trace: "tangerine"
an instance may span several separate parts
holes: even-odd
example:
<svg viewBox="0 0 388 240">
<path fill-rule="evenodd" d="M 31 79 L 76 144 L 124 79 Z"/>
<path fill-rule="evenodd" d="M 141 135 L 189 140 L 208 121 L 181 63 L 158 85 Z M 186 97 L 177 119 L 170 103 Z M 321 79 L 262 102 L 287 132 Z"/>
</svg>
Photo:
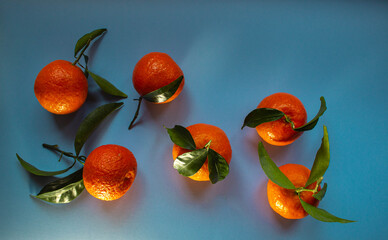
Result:
<svg viewBox="0 0 388 240">
<path fill-rule="evenodd" d="M 220 154 L 227 162 L 229 164 L 231 160 L 232 155 L 232 151 L 230 143 L 227 136 L 223 130 L 218 127 L 209 124 L 199 123 L 187 127 L 187 129 L 191 134 L 194 140 L 197 149 L 201 149 L 211 140 L 210 148 Z M 210 181 L 209 177 L 208 160 L 206 161 L 199 171 L 193 175 L 188 177 L 197 181 Z M 172 152 L 173 159 L 176 159 L 180 155 L 187 152 L 191 151 L 174 144 Z"/>
<path fill-rule="evenodd" d="M 34 92 L 37 99 L 44 109 L 55 114 L 68 114 L 77 110 L 82 106 L 86 99 L 88 90 L 88 82 L 83 72 L 79 67 L 72 64 L 71 62 L 63 60 L 56 60 L 46 65 L 38 74 L 34 86 Z"/>
<path fill-rule="evenodd" d="M 184 74 L 181 69 L 176 63 L 168 54 L 159 52 L 151 52 L 142 57 L 137 63 L 134 68 L 133 75 L 132 79 L 134 87 L 138 93 L 142 96 L 156 90 L 169 84 Z M 183 88 L 184 84 L 184 77 L 177 90 L 174 95 L 167 100 L 160 103 L 167 103 L 175 99 L 179 95 Z"/>
<path fill-rule="evenodd" d="M 295 128 L 302 126 L 306 123 L 307 119 L 307 114 L 305 109 L 301 101 L 296 97 L 290 94 L 280 92 L 268 96 L 261 101 L 257 108 L 271 108 L 279 110 L 283 112 L 294 124 Z M 282 118 L 275 121 L 269 122 L 264 123 L 257 126 L 256 130 L 262 139 L 268 143 L 274 145 L 278 146 L 282 146 L 290 144 L 296 140 L 297 138 L 301 136 L 302 132 L 294 131 L 290 123 L 286 121 L 286 117 L 282 117 Z"/>
<path fill-rule="evenodd" d="M 295 190 L 287 189 L 279 186 L 270 180 L 269 179 L 267 186 L 267 194 L 269 203 L 272 209 L 277 213 L 283 217 L 289 219 L 300 219 L 305 217 L 309 214 L 303 209 L 303 207 L 300 202 L 299 197 Z M 279 168 L 287 177 L 294 185 L 297 188 L 304 187 L 310 175 L 310 170 L 306 167 L 302 165 L 296 164 L 287 164 L 280 167 Z M 300 193 L 301 199 L 311 205 L 318 207 L 319 201 L 312 196 L 313 194 L 312 192 L 304 191 Z M 308 186 L 307 189 L 314 189 L 316 186 L 316 182 Z M 317 188 L 320 190 L 320 187 Z"/>
<path fill-rule="evenodd" d="M 131 151 L 124 147 L 117 145 L 110 144 L 101 146 L 93 150 L 87 158 L 84 165 L 83 176 L 84 184 L 87 191 L 93 196 L 102 200 L 109 201 L 117 199 L 123 196 L 131 186 L 136 176 L 137 170 L 137 163 L 135 158 Z"/>
</svg>

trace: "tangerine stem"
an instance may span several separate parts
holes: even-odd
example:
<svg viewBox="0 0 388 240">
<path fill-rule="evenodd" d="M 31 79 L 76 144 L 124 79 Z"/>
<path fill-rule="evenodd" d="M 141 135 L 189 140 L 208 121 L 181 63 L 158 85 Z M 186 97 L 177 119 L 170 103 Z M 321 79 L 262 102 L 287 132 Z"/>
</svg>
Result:
<svg viewBox="0 0 388 240">
<path fill-rule="evenodd" d="M 308 192 L 313 192 L 314 195 L 318 190 L 318 188 L 323 179 L 323 177 L 321 177 L 321 178 L 317 180 L 316 185 L 314 189 L 309 189 L 302 187 L 298 188 L 295 190 L 297 194 L 298 194 L 305 191 Z"/>
<path fill-rule="evenodd" d="M 307 192 L 314 192 L 314 189 L 306 189 L 302 187 L 303 188 L 299 188 L 295 191 L 298 193 L 306 191 Z"/>
<path fill-rule="evenodd" d="M 319 178 L 314 189 L 314 195 L 318 190 L 318 188 L 323 179 L 323 176 Z"/>
<path fill-rule="evenodd" d="M 88 72 L 87 64 L 86 62 L 86 67 L 85 67 L 80 63 L 78 62 L 77 64 L 82 68 L 84 69 L 84 74 L 87 78 L 88 76 L 89 73 Z"/>
<path fill-rule="evenodd" d="M 76 59 L 72 64 L 72 65 L 76 65 L 79 61 L 80 59 L 83 55 L 83 54 L 90 44 L 91 40 L 89 39 L 87 42 L 87 43 L 80 53 L 78 57 Z"/>
<path fill-rule="evenodd" d="M 135 113 L 134 117 L 130 124 L 128 128 L 130 130 L 133 126 L 134 123 L 138 116 L 141 104 L 143 98 L 140 96 L 139 99 L 134 99 L 135 101 L 139 101 L 136 112 Z"/>
<path fill-rule="evenodd" d="M 286 122 L 290 123 L 293 129 L 295 128 L 294 122 L 286 115 L 284 114 Z"/>
<path fill-rule="evenodd" d="M 210 147 L 212 140 L 210 140 L 205 146 L 206 149 L 208 150 Z"/>
</svg>

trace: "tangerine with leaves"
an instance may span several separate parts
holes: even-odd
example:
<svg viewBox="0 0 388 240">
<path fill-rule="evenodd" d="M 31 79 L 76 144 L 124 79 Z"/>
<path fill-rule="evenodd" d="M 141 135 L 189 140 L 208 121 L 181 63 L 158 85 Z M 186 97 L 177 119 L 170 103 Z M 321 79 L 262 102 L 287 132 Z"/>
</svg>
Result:
<svg viewBox="0 0 388 240">
<path fill-rule="evenodd" d="M 298 194 L 294 190 L 288 189 L 281 187 L 270 180 L 269 179 L 267 186 L 267 195 L 269 203 L 272 209 L 277 213 L 283 217 L 289 219 L 300 219 L 306 217 L 308 214 L 304 209 L 300 202 Z M 287 177 L 296 188 L 304 187 L 310 175 L 310 170 L 306 167 L 302 165 L 296 164 L 287 164 L 279 167 L 280 171 Z M 311 192 L 304 191 L 300 193 L 300 198 L 312 206 L 318 207 L 319 201 L 312 196 L 314 194 Z M 306 187 L 308 189 L 314 189 L 316 186 L 316 182 Z M 318 191 L 321 189 L 318 187 Z"/>
<path fill-rule="evenodd" d="M 134 87 L 141 96 L 137 99 L 133 99 L 139 101 L 135 115 L 128 128 L 131 129 L 139 113 L 140 106 L 143 99 L 156 104 L 162 104 L 170 102 L 176 98 L 181 92 L 183 88 L 185 80 L 181 69 L 178 65 L 168 54 L 159 52 L 151 52 L 142 57 L 137 63 L 134 68 L 132 79 Z"/>
<path fill-rule="evenodd" d="M 284 218 L 293 219 L 298 219 L 303 218 L 309 215 L 318 220 L 325 222 L 330 222 L 349 223 L 354 221 L 336 217 L 325 210 L 317 207 L 319 203 L 325 196 L 328 184 L 325 182 L 321 190 L 320 185 L 330 162 L 330 148 L 327 129 L 325 125 L 323 128 L 324 132 L 321 145 L 316 154 L 314 162 L 311 171 L 307 168 L 301 165 L 295 164 L 287 164 L 278 168 L 266 151 L 261 141 L 258 146 L 258 151 L 261 167 L 269 179 L 267 186 L 267 194 L 269 203 L 272 209 Z"/>
<path fill-rule="evenodd" d="M 161 88 L 171 83 L 178 78 L 184 74 L 181 69 L 176 63 L 168 54 L 159 52 L 151 52 L 142 57 L 137 63 L 134 68 L 132 79 L 134 87 L 138 93 L 142 96 Z M 175 93 L 170 98 L 165 101 L 158 103 L 167 103 L 172 101 L 179 95 L 183 88 L 184 84 L 184 77 Z"/>
<path fill-rule="evenodd" d="M 92 151 L 85 161 L 83 175 L 84 184 L 87 191 L 93 196 L 101 200 L 109 201 L 118 199 L 124 195 L 131 186 L 135 179 L 137 171 L 137 163 L 135 158 L 131 151 L 124 147 L 117 145 L 110 144 L 101 146 Z"/>
<path fill-rule="evenodd" d="M 62 115 L 74 112 L 80 108 L 86 100 L 88 89 L 88 82 L 83 72 L 79 67 L 72 64 L 71 62 L 63 60 L 56 60 L 45 66 L 38 74 L 34 86 L 34 92 L 37 99 L 44 109 L 52 113 Z"/>
<path fill-rule="evenodd" d="M 255 128 L 260 137 L 265 141 L 270 144 L 278 146 L 284 146 L 292 143 L 306 131 L 313 129 L 316 125 L 320 117 L 326 110 L 326 104 L 325 99 L 321 96 L 321 106 L 318 113 L 312 120 L 307 123 L 307 113 L 301 101 L 296 97 L 287 93 L 280 92 L 268 96 L 261 101 L 255 110 L 251 111 L 245 118 L 242 128 L 246 126 L 253 128 Z"/>
<path fill-rule="evenodd" d="M 216 126 L 208 124 L 200 123 L 186 127 L 190 133 L 194 141 L 196 149 L 200 149 L 204 148 L 210 141 L 209 147 L 220 155 L 226 160 L 227 164 L 229 164 L 231 160 L 232 155 L 232 151 L 230 143 L 228 138 L 224 131 L 220 128 Z M 210 180 L 209 176 L 208 157 L 205 162 L 199 170 L 193 175 L 188 177 L 196 181 L 208 181 Z M 173 145 L 172 153 L 173 159 L 177 159 L 181 155 L 188 152 L 193 151 L 181 147 L 176 144 Z"/>
<path fill-rule="evenodd" d="M 294 131 L 291 125 L 286 119 L 287 116 L 295 125 L 295 127 L 299 127 L 305 124 L 307 120 L 307 114 L 305 109 L 301 101 L 296 97 L 290 94 L 286 93 L 275 93 L 263 99 L 260 103 L 257 108 L 271 108 L 276 109 L 281 111 L 285 114 L 282 118 L 272 122 L 263 123 L 256 127 L 256 130 L 262 139 L 268 143 L 278 146 L 282 146 L 290 144 L 296 140 L 302 133 Z"/>
</svg>

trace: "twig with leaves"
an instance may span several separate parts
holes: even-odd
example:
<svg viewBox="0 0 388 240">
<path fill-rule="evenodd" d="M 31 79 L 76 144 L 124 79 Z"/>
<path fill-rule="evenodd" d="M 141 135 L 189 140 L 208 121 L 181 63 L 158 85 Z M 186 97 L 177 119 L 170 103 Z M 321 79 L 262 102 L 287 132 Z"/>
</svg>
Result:
<svg viewBox="0 0 388 240">
<path fill-rule="evenodd" d="M 299 197 L 299 199 L 304 210 L 315 219 L 326 222 L 332 222 L 349 223 L 355 221 L 339 218 L 331 214 L 324 210 L 311 205 L 301 199 L 301 193 L 305 191 L 313 192 L 313 197 L 318 200 L 322 200 L 326 192 L 327 184 L 325 183 L 323 188 L 318 192 L 318 188 L 329 165 L 330 159 L 329 142 L 327 129 L 324 125 L 324 134 L 321 145 L 316 155 L 314 163 L 312 167 L 310 175 L 304 187 L 296 188 L 292 182 L 281 171 L 272 160 L 265 149 L 262 142 L 259 143 L 258 148 L 258 152 L 261 166 L 264 172 L 270 180 L 279 186 L 294 191 Z M 309 189 L 306 187 L 315 182 L 317 182 L 315 189 Z"/>
</svg>

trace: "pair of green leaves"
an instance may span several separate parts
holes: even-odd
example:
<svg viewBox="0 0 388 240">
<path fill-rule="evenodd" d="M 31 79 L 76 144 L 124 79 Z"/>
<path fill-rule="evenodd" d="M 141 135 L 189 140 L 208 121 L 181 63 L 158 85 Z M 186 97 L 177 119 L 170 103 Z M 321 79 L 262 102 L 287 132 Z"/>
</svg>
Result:
<svg viewBox="0 0 388 240">
<path fill-rule="evenodd" d="M 276 109 L 270 108 L 259 108 L 252 111 L 248 114 L 244 120 L 243 124 L 242 129 L 246 126 L 254 128 L 263 123 L 274 121 L 285 117 L 286 121 L 290 123 L 294 131 L 300 131 L 298 132 L 312 130 L 316 125 L 318 123 L 319 117 L 323 115 L 327 108 L 325 99 L 322 97 L 320 98 L 321 104 L 320 109 L 315 117 L 310 121 L 304 125 L 297 128 L 295 128 L 294 124 L 283 112 Z"/>
<path fill-rule="evenodd" d="M 140 97 L 139 99 L 134 99 L 139 102 L 134 117 L 129 126 L 128 129 L 132 128 L 134 123 L 138 116 L 141 104 L 143 99 L 153 103 L 161 103 L 166 101 L 172 97 L 175 94 L 183 80 L 183 75 L 167 85 Z"/>
<path fill-rule="evenodd" d="M 77 42 L 75 46 L 74 52 L 74 56 L 76 59 L 73 65 L 78 64 L 82 67 L 85 69 L 85 74 L 87 78 L 90 75 L 97 84 L 101 89 L 101 90 L 110 95 L 117 97 L 123 98 L 127 98 L 127 95 L 121 91 L 106 79 L 90 71 L 87 66 L 89 58 L 88 56 L 84 54 L 85 51 L 89 46 L 92 41 L 93 40 L 102 35 L 108 30 L 102 27 L 102 29 L 98 29 L 86 34 L 80 38 Z M 84 56 L 85 66 L 80 65 L 79 61 L 82 56 Z M 78 52 L 79 54 L 77 58 Z"/>
<path fill-rule="evenodd" d="M 74 173 L 66 177 L 58 179 L 49 183 L 45 186 L 42 189 L 37 195 L 31 195 L 31 196 L 42 200 L 47 202 L 56 203 L 68 203 L 73 200 L 79 195 L 81 194 L 84 189 L 82 177 L 82 168 Z M 64 173 L 70 170 L 75 164 L 78 159 L 74 156 L 74 161 L 71 166 L 65 169 L 57 171 L 44 171 L 39 169 L 25 161 L 16 153 L 17 158 L 24 169 L 33 174 L 38 176 L 49 177 L 59 175 Z M 53 151 L 55 147 L 60 152 L 62 152 L 61 156 L 62 158 L 63 152 L 58 149 L 56 145 L 49 145 Z M 42 145 L 47 148 L 46 144 Z"/>
<path fill-rule="evenodd" d="M 123 105 L 122 101 L 118 103 L 114 103 L 106 104 L 97 108 L 86 117 L 81 124 L 77 132 L 74 144 L 76 155 L 78 156 L 83 146 L 87 139 L 90 135 L 105 118 L 111 113 Z M 89 57 L 84 54 L 85 51 L 93 40 L 100 36 L 104 34 L 108 30 L 105 28 L 101 28 L 103 29 L 98 29 L 86 34 L 79 39 L 76 44 L 74 51 L 74 55 L 77 59 L 75 63 L 79 60 L 81 56 L 84 56 L 86 64 L 87 64 Z M 85 66 L 85 72 L 92 77 L 100 88 L 105 92 L 113 96 L 127 98 L 127 95 L 118 89 L 112 84 L 107 80 L 92 72 L 88 70 L 87 65 Z M 79 54 L 77 58 L 78 52 Z"/>
<path fill-rule="evenodd" d="M 228 175 L 229 171 L 229 166 L 226 160 L 218 153 L 210 148 L 211 144 L 211 140 L 206 144 L 204 148 L 197 149 L 193 138 L 190 132 L 184 127 L 179 125 L 175 125 L 174 128 L 166 128 L 172 142 L 179 146 L 183 148 L 191 151 L 183 154 L 177 157 L 174 161 L 173 167 L 183 176 L 191 176 L 198 172 L 208 158 L 209 180 L 214 184 L 224 179 Z"/>
<path fill-rule="evenodd" d="M 120 108 L 124 104 L 121 102 L 119 103 L 110 103 L 99 107 L 90 113 L 82 122 L 77 132 L 74 143 L 76 155 L 60 150 L 57 145 L 53 145 L 43 144 L 44 147 L 55 151 L 61 153 L 61 157 L 64 155 L 73 158 L 74 160 L 73 164 L 67 168 L 59 171 L 43 171 L 25 161 L 17 154 L 16 155 L 20 163 L 24 169 L 33 174 L 39 176 L 53 176 L 65 173 L 73 167 L 77 160 L 83 164 L 85 157 L 79 155 L 81 150 L 88 138 L 103 120 L 114 111 Z M 37 195 L 31 195 L 36 198 L 52 203 L 68 203 L 73 200 L 82 193 L 84 186 L 82 178 L 82 167 L 81 169 L 63 178 L 59 178 L 56 180 L 47 184 Z"/>
<path fill-rule="evenodd" d="M 315 182 L 320 183 L 329 165 L 330 161 L 330 156 L 328 134 L 326 126 L 323 126 L 324 132 L 321 145 L 316 155 L 310 175 L 303 189 L 297 189 L 289 179 L 285 176 L 271 159 L 265 149 L 261 141 L 258 146 L 258 151 L 260 162 L 264 172 L 270 180 L 281 187 L 299 192 L 303 191 L 306 187 Z M 301 205 L 307 213 L 313 217 L 321 221 L 328 222 L 332 222 L 349 223 L 354 221 L 339 218 L 333 215 L 322 209 L 313 206 L 307 203 L 300 198 Z M 326 182 L 320 192 L 313 194 L 313 197 L 321 201 L 326 193 L 327 185 Z"/>
</svg>

